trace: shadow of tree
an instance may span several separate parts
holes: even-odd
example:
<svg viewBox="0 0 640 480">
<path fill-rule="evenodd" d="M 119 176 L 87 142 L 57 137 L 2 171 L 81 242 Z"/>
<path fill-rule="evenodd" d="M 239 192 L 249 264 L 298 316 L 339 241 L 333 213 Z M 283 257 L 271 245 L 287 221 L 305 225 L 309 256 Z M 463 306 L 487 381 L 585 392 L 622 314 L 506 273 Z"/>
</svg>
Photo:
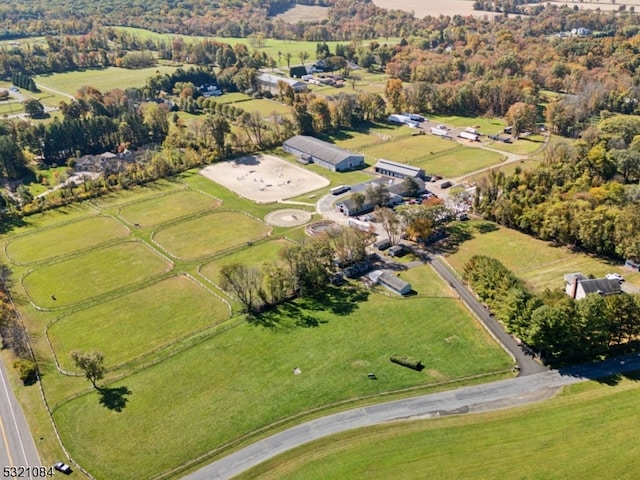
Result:
<svg viewBox="0 0 640 480">
<path fill-rule="evenodd" d="M 127 397 L 133 393 L 125 385 L 120 387 L 104 387 L 98 388 L 98 393 L 100 396 L 99 402 L 108 409 L 120 412 L 125 408 L 128 401 Z"/>
<path fill-rule="evenodd" d="M 475 230 L 480 234 L 484 234 L 496 231 L 499 229 L 498 225 L 492 222 L 484 221 L 480 222 L 478 222 L 473 225 Z"/>
<path fill-rule="evenodd" d="M 429 250 L 434 250 L 440 253 L 452 254 L 458 251 L 461 244 L 474 238 L 471 226 L 467 223 L 453 223 L 446 228 L 448 236 L 434 245 L 429 247 Z"/>
<path fill-rule="evenodd" d="M 369 292 L 358 287 L 347 285 L 342 287 L 329 286 L 312 296 L 302 298 L 284 303 L 273 309 L 257 314 L 249 316 L 247 319 L 250 324 L 267 328 L 278 331 L 288 331 L 298 328 L 315 328 L 329 321 L 319 318 L 311 312 L 328 312 L 337 316 L 344 316 L 348 315 L 357 309 L 359 303 L 367 300 Z"/>
</svg>

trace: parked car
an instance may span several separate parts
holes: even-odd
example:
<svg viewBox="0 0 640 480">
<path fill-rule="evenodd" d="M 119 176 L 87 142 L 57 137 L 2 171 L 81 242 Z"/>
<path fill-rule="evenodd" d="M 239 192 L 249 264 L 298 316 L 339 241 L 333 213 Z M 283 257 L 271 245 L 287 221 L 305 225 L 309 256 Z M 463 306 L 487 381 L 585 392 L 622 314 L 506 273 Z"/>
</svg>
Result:
<svg viewBox="0 0 640 480">
<path fill-rule="evenodd" d="M 445 181 L 440 184 L 440 188 L 444 189 L 448 188 L 452 186 L 452 184 L 449 180 Z"/>
<path fill-rule="evenodd" d="M 61 462 L 58 462 L 54 464 L 54 468 L 58 471 L 67 475 L 71 474 L 72 470 L 70 466 L 65 463 Z"/>
<path fill-rule="evenodd" d="M 616 280 L 620 282 L 624 282 L 624 277 L 621 275 L 617 273 L 610 273 L 605 276 L 607 279 Z"/>
</svg>

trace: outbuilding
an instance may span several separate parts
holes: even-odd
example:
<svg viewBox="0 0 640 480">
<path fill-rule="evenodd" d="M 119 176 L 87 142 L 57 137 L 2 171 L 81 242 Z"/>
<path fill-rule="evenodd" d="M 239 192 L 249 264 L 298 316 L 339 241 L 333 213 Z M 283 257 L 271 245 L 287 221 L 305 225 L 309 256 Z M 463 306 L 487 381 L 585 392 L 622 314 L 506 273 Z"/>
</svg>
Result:
<svg viewBox="0 0 640 480">
<path fill-rule="evenodd" d="M 425 170 L 413 166 L 395 162 L 380 158 L 374 168 L 375 172 L 382 175 L 400 178 L 410 177 L 413 178 L 425 178 Z"/>
<path fill-rule="evenodd" d="M 369 273 L 367 276 L 373 284 L 378 284 L 399 295 L 408 295 L 412 290 L 411 284 L 392 274 L 381 270 L 376 270 Z"/>
<path fill-rule="evenodd" d="M 315 163 L 330 170 L 338 172 L 361 168 L 365 165 L 364 160 L 364 155 L 352 152 L 338 147 L 332 144 L 310 136 L 298 135 L 284 141 L 283 146 L 284 150 L 295 155 L 306 163 Z"/>
<path fill-rule="evenodd" d="M 269 74 L 265 73 L 262 73 L 257 76 L 257 81 L 261 88 L 269 91 L 274 94 L 279 92 L 279 83 L 283 82 L 288 85 L 297 93 L 303 92 L 307 90 L 307 84 L 301 81 Z"/>
</svg>

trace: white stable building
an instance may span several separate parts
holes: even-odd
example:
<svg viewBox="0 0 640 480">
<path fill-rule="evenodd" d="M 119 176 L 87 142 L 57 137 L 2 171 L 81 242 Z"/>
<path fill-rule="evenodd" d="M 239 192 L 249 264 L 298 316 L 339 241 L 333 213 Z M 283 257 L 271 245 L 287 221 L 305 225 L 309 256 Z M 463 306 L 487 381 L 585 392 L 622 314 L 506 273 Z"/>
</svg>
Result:
<svg viewBox="0 0 640 480">
<path fill-rule="evenodd" d="M 298 135 L 286 140 L 283 144 L 283 148 L 286 152 L 294 154 L 304 163 L 314 163 L 333 171 L 339 172 L 356 169 L 364 167 L 364 155 L 352 152 L 338 147 L 332 144 L 310 136 Z"/>
</svg>

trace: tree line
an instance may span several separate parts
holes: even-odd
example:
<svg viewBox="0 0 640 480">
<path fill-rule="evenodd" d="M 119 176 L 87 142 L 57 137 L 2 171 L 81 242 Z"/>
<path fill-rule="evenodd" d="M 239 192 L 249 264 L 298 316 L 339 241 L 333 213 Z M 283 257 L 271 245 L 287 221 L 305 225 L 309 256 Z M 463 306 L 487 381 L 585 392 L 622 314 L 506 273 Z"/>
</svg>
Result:
<svg viewBox="0 0 640 480">
<path fill-rule="evenodd" d="M 489 306 L 508 331 L 539 353 L 546 361 L 554 361 L 590 357 L 617 352 L 635 342 L 640 331 L 640 295 L 619 294 L 604 296 L 597 293 L 590 294 L 580 300 L 575 300 L 560 290 L 546 291 L 541 295 L 535 295 L 528 290 L 524 283 L 496 259 L 484 256 L 473 256 L 464 267 L 463 277 L 479 298 Z"/>
</svg>

